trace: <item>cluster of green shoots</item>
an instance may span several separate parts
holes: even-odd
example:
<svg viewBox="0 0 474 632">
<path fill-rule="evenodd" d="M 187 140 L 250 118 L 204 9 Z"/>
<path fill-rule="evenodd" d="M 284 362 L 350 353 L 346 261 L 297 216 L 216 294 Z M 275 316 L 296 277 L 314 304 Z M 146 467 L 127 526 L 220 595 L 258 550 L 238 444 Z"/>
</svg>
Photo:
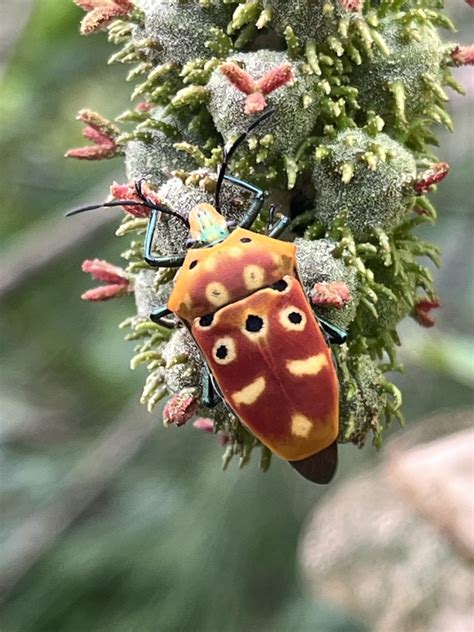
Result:
<svg viewBox="0 0 474 632">
<path fill-rule="evenodd" d="M 230 165 L 231 173 L 265 189 L 268 200 L 254 230 L 263 231 L 270 203 L 293 220 L 287 238 L 296 239 L 301 280 L 320 316 L 348 330 L 348 342 L 335 350 L 340 382 L 340 441 L 363 445 L 368 437 L 379 447 L 385 429 L 394 417 L 402 422 L 402 396 L 387 374 L 402 369 L 397 359 L 398 323 L 408 315 L 427 327 L 434 325 L 431 310 L 440 304 L 426 260 L 440 265 L 438 248 L 416 236 L 417 226 L 436 221 L 436 210 L 427 196 L 447 174 L 449 167 L 433 154 L 437 128 L 453 126 L 447 108 L 447 88 L 463 91 L 450 72 L 453 67 L 473 63 L 473 48 L 442 41 L 438 29 L 455 30 L 438 0 L 136 0 L 74 0 L 87 12 L 81 26 L 84 35 L 106 28 L 110 41 L 118 47 L 109 62 L 132 65 L 128 75 L 135 105 L 112 122 L 88 109 L 78 113 L 90 145 L 70 150 L 67 155 L 88 160 L 125 157 L 126 183 L 111 185 L 111 199 L 138 200 L 134 183 L 143 179 L 148 195 L 185 215 L 199 202 L 213 203 L 217 171 L 223 158 L 223 146 L 231 144 L 268 107 L 275 112 L 248 136 Z M 100 300 L 135 293 L 136 310 L 123 326 L 130 329 L 127 338 L 137 344 L 131 366 L 146 365 L 148 373 L 142 399 L 151 412 L 163 398 L 169 398 L 164 410 L 164 424 L 182 425 L 197 414 L 194 426 L 217 434 L 225 447 L 224 465 L 236 454 L 244 465 L 255 447 L 261 450 L 260 467 L 267 469 L 271 454 L 241 424 L 223 403 L 211 412 L 201 404 L 203 360 L 187 329 L 179 326 L 171 331 L 149 320 L 150 311 L 167 301 L 176 271 L 151 269 L 142 258 L 149 209 L 129 205 L 115 234 L 132 240 L 123 255 L 127 263 L 123 269 L 100 260 L 85 261 L 84 270 L 106 283 L 83 294 L 85 299 Z M 163 256 L 185 249 L 186 231 L 173 217 L 161 218 L 154 247 Z M 237 221 L 248 207 L 249 199 L 228 183 L 223 190 L 223 213 Z"/>
</svg>

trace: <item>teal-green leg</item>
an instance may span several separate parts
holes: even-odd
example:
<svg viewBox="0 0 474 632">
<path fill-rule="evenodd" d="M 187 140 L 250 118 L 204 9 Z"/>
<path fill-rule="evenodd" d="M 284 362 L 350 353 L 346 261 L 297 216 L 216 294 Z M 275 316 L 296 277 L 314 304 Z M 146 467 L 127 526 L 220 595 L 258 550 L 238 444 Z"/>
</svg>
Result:
<svg viewBox="0 0 474 632">
<path fill-rule="evenodd" d="M 264 191 L 257 187 L 247 182 L 234 177 L 225 175 L 223 180 L 230 182 L 236 186 L 254 194 L 254 199 L 249 209 L 242 219 L 239 223 L 239 227 L 246 229 L 250 228 L 258 216 L 258 215 L 262 208 L 265 197 Z"/>
<path fill-rule="evenodd" d="M 184 261 L 186 254 L 185 252 L 175 255 L 157 257 L 152 251 L 153 245 L 153 240 L 160 211 L 154 209 L 151 211 L 146 233 L 144 245 L 144 259 L 150 266 L 160 268 L 167 268 L 180 267 Z"/>
<path fill-rule="evenodd" d="M 174 313 L 166 307 L 166 304 L 155 309 L 150 315 L 150 319 L 155 323 L 159 325 L 168 329 L 173 329 L 177 327 L 177 323 L 170 321 L 165 320 L 166 316 L 172 315 Z"/>
<path fill-rule="evenodd" d="M 210 409 L 215 408 L 222 400 L 222 399 L 216 387 L 212 376 L 206 367 L 203 372 L 202 379 L 202 401 L 205 406 Z"/>
<path fill-rule="evenodd" d="M 318 321 L 326 336 L 328 340 L 329 344 L 342 345 L 347 341 L 347 332 L 343 329 L 331 323 L 327 320 L 316 315 Z"/>
</svg>

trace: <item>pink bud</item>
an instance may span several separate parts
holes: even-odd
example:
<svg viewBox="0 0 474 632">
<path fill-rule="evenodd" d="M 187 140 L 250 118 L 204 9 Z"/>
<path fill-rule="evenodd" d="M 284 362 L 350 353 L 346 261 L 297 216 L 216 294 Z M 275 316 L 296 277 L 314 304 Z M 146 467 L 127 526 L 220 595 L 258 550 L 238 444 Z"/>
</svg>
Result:
<svg viewBox="0 0 474 632">
<path fill-rule="evenodd" d="M 127 294 L 129 290 L 128 286 L 121 284 L 115 284 L 111 285 L 101 286 L 91 289 L 82 294 L 81 297 L 83 300 L 92 301 L 104 301 L 121 296 Z"/>
<path fill-rule="evenodd" d="M 220 70 L 222 74 L 224 74 L 235 87 L 246 95 L 253 93 L 257 87 L 255 80 L 251 77 L 252 76 L 234 62 L 226 62 L 220 65 Z"/>
<path fill-rule="evenodd" d="M 363 2 L 363 0 L 341 0 L 341 4 L 344 9 L 351 12 L 360 12 L 362 8 Z"/>
<path fill-rule="evenodd" d="M 459 66 L 468 65 L 474 65 L 474 45 L 469 45 L 465 46 L 457 45 L 451 52 L 451 57 L 455 64 Z M 469 5 L 474 7 L 474 3 Z"/>
<path fill-rule="evenodd" d="M 133 4 L 128 0 L 74 0 L 77 5 L 88 12 L 81 24 L 81 33 L 87 35 L 97 31 L 106 26 L 113 20 L 119 17 L 123 17 L 129 14 L 133 8 Z"/>
<path fill-rule="evenodd" d="M 433 186 L 442 181 L 449 173 L 449 165 L 444 162 L 441 162 L 432 164 L 431 168 L 420 174 L 417 181 L 414 186 L 415 192 L 421 194 L 428 192 L 431 188 Z"/>
<path fill-rule="evenodd" d="M 343 309 L 345 305 L 351 301 L 352 297 L 348 286 L 343 282 L 319 282 L 315 284 L 311 293 L 311 299 L 312 303 L 320 307 L 329 307 L 339 309 Z"/>
<path fill-rule="evenodd" d="M 116 138 L 121 131 L 110 121 L 96 112 L 89 110 L 81 110 L 76 118 L 86 124 L 86 126 L 83 131 L 83 136 L 94 144 L 90 146 L 70 149 L 65 156 L 78 159 L 93 160 L 113 158 L 122 150 L 116 142 Z"/>
<path fill-rule="evenodd" d="M 178 427 L 184 425 L 196 412 L 198 405 L 195 395 L 186 390 L 176 394 L 168 400 L 163 410 L 163 421 L 166 426 L 170 424 L 176 424 Z"/>
<path fill-rule="evenodd" d="M 434 326 L 435 322 L 433 318 L 430 314 L 430 311 L 433 309 L 439 308 L 440 304 L 439 300 L 421 299 L 417 301 L 413 314 L 413 316 L 418 323 L 422 326 L 428 328 Z"/>
<path fill-rule="evenodd" d="M 143 218 L 148 217 L 151 209 L 143 205 L 143 200 L 138 196 L 134 181 L 127 184 L 119 184 L 115 181 L 110 188 L 110 193 L 113 198 L 119 200 L 136 201 L 138 206 L 124 206 L 123 210 L 127 213 L 136 217 Z M 142 191 L 144 195 L 151 203 L 159 205 L 160 201 L 156 193 L 143 182 Z"/>
<path fill-rule="evenodd" d="M 125 272 L 122 268 L 113 265 L 104 260 L 95 259 L 93 260 L 85 260 L 82 265 L 82 270 L 87 273 L 90 273 L 94 279 L 111 283 L 124 285 L 128 285 L 129 281 Z"/>
<path fill-rule="evenodd" d="M 214 423 L 212 419 L 200 417 L 193 423 L 193 427 L 199 430 L 209 433 L 213 433 L 214 427 Z"/>
<path fill-rule="evenodd" d="M 132 290 L 130 282 L 124 270 L 103 260 L 95 259 L 93 260 L 85 260 L 82 265 L 82 270 L 87 273 L 90 273 L 93 278 L 108 283 L 107 285 L 91 289 L 82 294 L 81 299 L 89 301 L 103 301 L 127 294 Z"/>
<path fill-rule="evenodd" d="M 265 95 L 266 95 L 283 86 L 294 81 L 294 73 L 291 64 L 286 63 L 272 69 L 261 78 L 258 80 L 257 85 L 260 91 Z"/>
<path fill-rule="evenodd" d="M 264 95 L 258 92 L 256 92 L 247 96 L 245 103 L 244 113 L 248 115 L 254 114 L 263 111 L 267 104 Z"/>
</svg>

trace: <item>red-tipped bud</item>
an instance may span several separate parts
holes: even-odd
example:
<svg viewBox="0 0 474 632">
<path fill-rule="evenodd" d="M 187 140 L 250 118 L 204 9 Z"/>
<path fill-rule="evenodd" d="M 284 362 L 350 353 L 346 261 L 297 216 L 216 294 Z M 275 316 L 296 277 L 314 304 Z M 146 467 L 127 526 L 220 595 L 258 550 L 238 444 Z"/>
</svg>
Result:
<svg viewBox="0 0 474 632">
<path fill-rule="evenodd" d="M 289 83 L 294 81 L 294 74 L 291 64 L 287 63 L 283 64 L 272 69 L 257 81 L 253 77 L 234 62 L 225 62 L 220 67 L 221 71 L 237 89 L 247 95 L 244 111 L 247 115 L 255 114 L 264 110 L 267 104 L 264 96 Z"/>
<path fill-rule="evenodd" d="M 244 112 L 248 115 L 255 114 L 263 111 L 267 104 L 265 98 L 262 93 L 255 92 L 246 97 Z"/>
<path fill-rule="evenodd" d="M 209 433 L 213 433 L 214 429 L 214 423 L 212 419 L 200 417 L 193 423 L 193 427 L 199 430 Z"/>
<path fill-rule="evenodd" d="M 434 163 L 428 170 L 420 174 L 414 186 L 415 192 L 418 194 L 423 194 L 427 192 L 435 185 L 442 181 L 449 173 L 449 165 L 443 161 L 438 163 Z"/>
<path fill-rule="evenodd" d="M 294 81 L 294 73 L 291 64 L 286 63 L 272 69 L 256 82 L 260 91 L 265 95 L 270 93 L 281 87 Z"/>
<path fill-rule="evenodd" d="M 414 311 L 412 315 L 415 320 L 422 326 L 428 328 L 434 326 L 435 322 L 433 318 L 430 314 L 430 311 L 440 307 L 440 302 L 437 300 L 430 300 L 425 298 L 417 301 L 415 307 Z"/>
<path fill-rule="evenodd" d="M 255 80 L 251 77 L 252 76 L 234 62 L 226 62 L 220 65 L 220 70 L 238 90 L 248 95 L 256 91 L 257 87 Z"/>
<path fill-rule="evenodd" d="M 121 151 L 121 147 L 117 144 L 116 139 L 121 131 L 110 121 L 96 112 L 89 110 L 83 110 L 78 113 L 77 120 L 81 121 L 87 125 L 83 130 L 83 135 L 86 139 L 91 141 L 94 145 L 71 149 L 66 153 L 66 157 L 70 157 L 78 159 L 92 160 L 107 159 L 115 157 Z"/>
<path fill-rule="evenodd" d="M 82 270 L 88 274 L 89 272 L 94 279 L 106 282 L 107 285 L 91 289 L 82 294 L 81 299 L 89 301 L 103 301 L 127 294 L 131 291 L 130 281 L 124 270 L 105 261 L 97 259 L 92 260 L 85 260 L 82 265 Z"/>
<path fill-rule="evenodd" d="M 315 284 L 311 293 L 311 300 L 313 304 L 322 307 L 327 307 L 339 309 L 343 309 L 352 299 L 350 291 L 347 285 L 343 282 L 320 282 Z"/>
<path fill-rule="evenodd" d="M 362 8 L 363 2 L 363 0 L 340 0 L 341 2 L 342 7 L 346 10 L 350 12 L 360 12 Z"/>
<path fill-rule="evenodd" d="M 466 45 L 468 46 L 457 45 L 451 52 L 451 58 L 456 66 L 473 65 L 474 63 L 474 45 Z"/>
<path fill-rule="evenodd" d="M 132 201 L 137 201 L 137 206 L 130 205 L 122 207 L 125 212 L 139 218 L 144 218 L 149 216 L 151 209 L 143 205 L 143 200 L 138 196 L 134 181 L 127 184 L 119 184 L 115 181 L 110 188 L 110 193 L 113 199 Z M 157 194 L 153 191 L 144 183 L 142 185 L 142 192 L 149 201 L 154 204 L 160 204 Z"/>
<path fill-rule="evenodd" d="M 184 425 L 187 421 L 193 417 L 197 410 L 198 406 L 198 402 L 194 394 L 189 391 L 183 391 L 176 394 L 168 400 L 163 410 L 163 422 L 165 426 L 172 424 L 179 426 Z"/>
<path fill-rule="evenodd" d="M 214 423 L 212 419 L 200 417 L 193 423 L 193 427 L 204 432 L 210 433 L 214 433 Z M 228 434 L 224 432 L 220 432 L 218 436 L 219 445 L 224 446 L 228 444 L 230 440 L 230 438 Z"/>
<path fill-rule="evenodd" d="M 127 16 L 133 10 L 134 6 L 130 0 L 73 0 L 77 5 L 89 13 L 82 19 L 80 32 L 84 35 L 88 35 L 97 31 L 103 28 L 116 18 Z"/>
</svg>

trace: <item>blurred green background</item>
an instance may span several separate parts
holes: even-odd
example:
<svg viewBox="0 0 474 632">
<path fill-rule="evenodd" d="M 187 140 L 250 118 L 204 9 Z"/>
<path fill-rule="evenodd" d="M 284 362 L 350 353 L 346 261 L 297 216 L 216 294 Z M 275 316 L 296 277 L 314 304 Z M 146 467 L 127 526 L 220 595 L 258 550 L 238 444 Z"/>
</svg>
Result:
<svg viewBox="0 0 474 632">
<path fill-rule="evenodd" d="M 111 50 L 104 36 L 82 39 L 77 31 L 82 12 L 70 1 L 44 0 L 3 1 L 0 51 L 1 259 L 0 263 L 1 331 L 0 434 L 2 503 L 0 584 L 3 591 L 1 632 L 56 632 L 162 630 L 228 631 L 247 630 L 348 632 L 366 629 L 307 593 L 296 564 L 298 538 L 309 511 L 331 490 L 312 487 L 276 459 L 266 476 L 257 471 L 256 461 L 240 472 L 234 463 L 226 473 L 220 472 L 221 449 L 213 439 L 190 428 L 163 430 L 159 412 L 150 418 L 137 403 L 145 372 L 128 369 L 132 348 L 116 325 L 133 311 L 132 299 L 96 305 L 81 302 L 79 296 L 91 283 L 80 271 L 81 260 L 98 256 L 119 264 L 124 243 L 112 237 L 115 214 L 64 221 L 65 209 L 103 198 L 113 177 L 123 181 L 122 162 L 80 163 L 62 158 L 66 148 L 82 144 L 79 124 L 73 120 L 77 110 L 87 106 L 112 118 L 128 106 L 130 87 L 124 82 L 125 68 L 105 65 Z M 452 107 L 457 130 L 452 135 L 442 132 L 439 157 L 451 164 L 451 174 L 433 198 L 439 210 L 439 223 L 424 233 L 443 246 L 444 267 L 435 273 L 442 302 L 435 329 L 424 330 L 408 322 L 401 327 L 406 374 L 396 379 L 404 392 L 406 418 L 411 424 L 442 408 L 462 408 L 472 403 L 473 361 L 472 312 L 472 266 L 473 80 L 464 69 L 456 73 L 470 91 L 467 99 L 453 95 Z M 371 445 L 360 451 L 351 446 L 342 447 L 339 482 L 379 459 Z M 452 16 L 464 25 L 458 40 L 470 38 L 474 15 L 462 2 L 447 2 Z"/>
</svg>

